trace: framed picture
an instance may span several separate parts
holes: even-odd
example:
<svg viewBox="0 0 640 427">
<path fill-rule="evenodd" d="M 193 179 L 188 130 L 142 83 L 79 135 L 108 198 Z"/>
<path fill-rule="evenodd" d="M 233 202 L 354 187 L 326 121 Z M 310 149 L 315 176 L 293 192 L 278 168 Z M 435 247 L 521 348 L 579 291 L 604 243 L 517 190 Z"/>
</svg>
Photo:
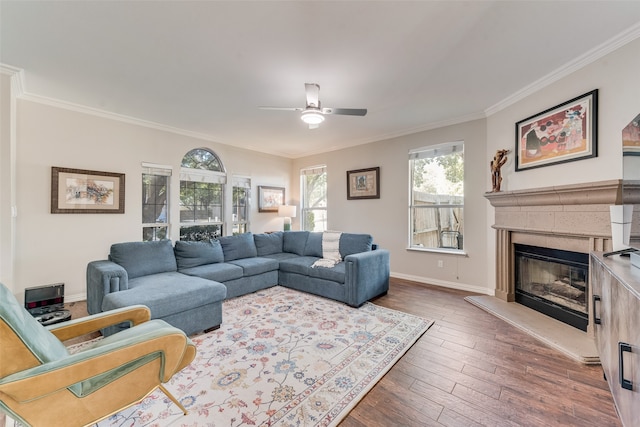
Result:
<svg viewBox="0 0 640 427">
<path fill-rule="evenodd" d="M 51 213 L 124 213 L 125 201 L 125 175 L 121 173 L 114 173 L 55 167 L 51 168 Z"/>
<path fill-rule="evenodd" d="M 375 167 L 373 168 L 363 169 L 347 171 L 347 200 L 362 199 L 375 199 L 380 198 L 380 167 Z"/>
<path fill-rule="evenodd" d="M 640 113 L 622 130 L 623 150 L 623 156 L 640 156 Z"/>
<path fill-rule="evenodd" d="M 516 123 L 516 163 L 515 170 L 519 171 L 589 158 L 597 157 L 597 100 L 598 90 L 596 89 Z"/>
<path fill-rule="evenodd" d="M 285 200 L 285 188 L 281 187 L 262 186 L 258 186 L 258 207 L 259 212 L 278 212 L 278 206 L 283 205 Z"/>
</svg>

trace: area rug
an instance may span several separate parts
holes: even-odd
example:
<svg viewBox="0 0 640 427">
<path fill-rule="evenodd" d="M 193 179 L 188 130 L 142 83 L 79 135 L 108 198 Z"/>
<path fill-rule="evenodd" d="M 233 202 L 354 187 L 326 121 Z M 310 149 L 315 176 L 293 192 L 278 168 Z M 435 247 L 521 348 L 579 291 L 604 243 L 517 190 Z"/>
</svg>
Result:
<svg viewBox="0 0 640 427">
<path fill-rule="evenodd" d="M 219 330 L 192 337 L 198 349 L 196 358 L 192 364 L 173 377 L 166 387 L 190 412 L 186 416 L 160 391 L 154 392 L 140 403 L 102 421 L 96 426 L 211 426 L 333 426 L 338 424 L 356 404 L 434 322 L 425 319 L 368 303 L 357 309 L 338 302 L 277 286 L 272 288 L 226 301 L 223 307 L 223 324 Z"/>
</svg>

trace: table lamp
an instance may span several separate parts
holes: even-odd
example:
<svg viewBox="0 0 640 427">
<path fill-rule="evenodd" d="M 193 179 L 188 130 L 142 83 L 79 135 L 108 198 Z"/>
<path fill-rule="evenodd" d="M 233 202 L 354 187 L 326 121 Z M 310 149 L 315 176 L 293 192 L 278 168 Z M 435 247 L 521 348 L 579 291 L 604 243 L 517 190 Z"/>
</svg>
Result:
<svg viewBox="0 0 640 427">
<path fill-rule="evenodd" d="M 286 205 L 280 205 L 278 208 L 278 216 L 284 217 L 284 231 L 291 231 L 291 218 L 296 216 L 296 206 Z"/>
</svg>

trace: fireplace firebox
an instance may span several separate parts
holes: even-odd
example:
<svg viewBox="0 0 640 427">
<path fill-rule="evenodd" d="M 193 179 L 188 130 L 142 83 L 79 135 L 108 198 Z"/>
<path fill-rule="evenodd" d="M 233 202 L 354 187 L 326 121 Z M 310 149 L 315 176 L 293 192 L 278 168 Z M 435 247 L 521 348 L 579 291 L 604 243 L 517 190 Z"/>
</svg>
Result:
<svg viewBox="0 0 640 427">
<path fill-rule="evenodd" d="M 588 323 L 588 285 L 589 259 L 588 254 L 519 244 L 515 244 L 515 298 L 517 302 L 581 330 L 586 331 Z"/>
</svg>

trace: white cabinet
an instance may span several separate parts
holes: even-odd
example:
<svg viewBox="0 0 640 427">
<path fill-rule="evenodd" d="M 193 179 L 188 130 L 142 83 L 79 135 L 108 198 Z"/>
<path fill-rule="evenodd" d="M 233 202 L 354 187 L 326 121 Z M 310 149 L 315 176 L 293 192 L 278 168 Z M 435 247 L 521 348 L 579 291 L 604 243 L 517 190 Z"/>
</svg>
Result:
<svg viewBox="0 0 640 427">
<path fill-rule="evenodd" d="M 595 252 L 590 255 L 590 285 L 592 290 L 591 307 L 594 324 L 595 340 L 602 366 L 621 420 L 625 427 L 640 426 L 640 269 L 630 266 L 629 258 L 621 258 L 617 255 L 605 259 L 601 253 Z"/>
</svg>

